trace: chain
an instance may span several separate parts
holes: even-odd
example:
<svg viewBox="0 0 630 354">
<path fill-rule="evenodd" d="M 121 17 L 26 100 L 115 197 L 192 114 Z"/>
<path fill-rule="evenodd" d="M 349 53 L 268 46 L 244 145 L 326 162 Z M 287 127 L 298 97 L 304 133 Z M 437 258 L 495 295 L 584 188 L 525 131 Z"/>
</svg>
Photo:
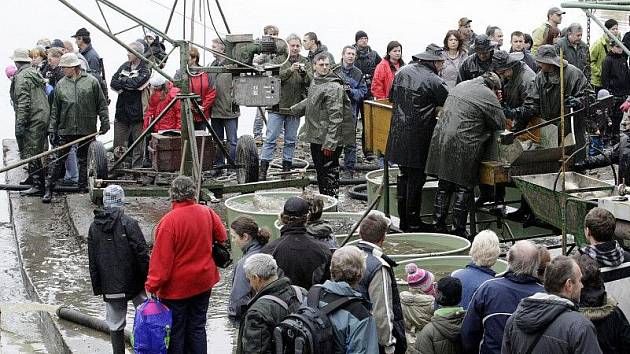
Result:
<svg viewBox="0 0 630 354">
<path fill-rule="evenodd" d="M 587 15 L 586 36 L 587 51 L 588 50 L 590 50 L 591 29 L 591 17 Z M 589 82 L 591 81 L 591 77 L 590 62 L 585 65 L 589 66 L 588 70 L 584 70 L 587 78 L 588 83 Z M 591 14 L 593 13 L 592 11 Z"/>
</svg>

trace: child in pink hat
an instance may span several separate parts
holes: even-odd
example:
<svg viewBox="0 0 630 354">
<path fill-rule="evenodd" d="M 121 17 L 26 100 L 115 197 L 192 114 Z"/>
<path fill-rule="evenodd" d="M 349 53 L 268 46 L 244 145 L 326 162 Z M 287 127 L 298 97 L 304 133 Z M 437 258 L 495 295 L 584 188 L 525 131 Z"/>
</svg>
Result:
<svg viewBox="0 0 630 354">
<path fill-rule="evenodd" d="M 430 271 L 420 268 L 414 263 L 410 263 L 405 266 L 407 284 L 410 291 L 404 291 L 400 293 L 401 302 L 406 328 L 408 346 L 412 348 L 415 341 L 416 334 L 420 333 L 423 327 L 430 322 L 433 315 L 435 290 L 435 281 L 434 276 Z"/>
</svg>

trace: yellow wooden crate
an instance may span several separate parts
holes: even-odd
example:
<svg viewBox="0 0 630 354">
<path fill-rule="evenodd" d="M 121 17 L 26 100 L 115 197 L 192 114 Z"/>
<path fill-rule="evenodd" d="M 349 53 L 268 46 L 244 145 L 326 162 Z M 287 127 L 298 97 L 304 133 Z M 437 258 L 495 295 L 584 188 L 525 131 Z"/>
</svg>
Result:
<svg viewBox="0 0 630 354">
<path fill-rule="evenodd" d="M 370 100 L 364 101 L 364 118 L 365 140 L 366 148 L 371 151 L 384 154 L 386 150 L 392 114 L 392 103 L 387 99 L 383 99 L 379 100 Z"/>
</svg>

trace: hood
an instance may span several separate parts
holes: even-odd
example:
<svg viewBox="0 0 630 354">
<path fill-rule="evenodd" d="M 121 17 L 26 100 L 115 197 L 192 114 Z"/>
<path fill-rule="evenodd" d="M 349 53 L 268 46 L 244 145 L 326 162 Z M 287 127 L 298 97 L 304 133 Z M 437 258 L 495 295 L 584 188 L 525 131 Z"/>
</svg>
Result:
<svg viewBox="0 0 630 354">
<path fill-rule="evenodd" d="M 333 230 L 329 222 L 322 220 L 317 220 L 317 221 L 307 224 L 306 227 L 308 234 L 318 239 L 330 239 L 333 234 Z"/>
<path fill-rule="evenodd" d="M 266 286 L 249 301 L 248 305 L 250 306 L 256 302 L 259 298 L 265 295 L 272 294 L 278 295 L 284 291 L 291 288 L 291 285 L 289 279 L 285 277 L 281 277 Z"/>
<path fill-rule="evenodd" d="M 434 315 L 431 322 L 436 330 L 443 336 L 452 342 L 456 342 L 460 340 L 460 332 L 462 323 L 465 316 L 466 312 L 460 309 L 445 316 Z"/>
<path fill-rule="evenodd" d="M 95 219 L 94 222 L 97 225 L 105 232 L 112 232 L 117 222 L 122 216 L 124 214 L 123 209 L 119 208 L 103 208 L 94 210 Z"/>
<path fill-rule="evenodd" d="M 617 305 L 617 301 L 610 297 L 608 297 L 605 304 L 601 306 L 593 307 L 580 307 L 579 311 L 588 319 L 592 321 L 596 320 L 600 320 L 605 318 L 612 314 L 614 310 Z"/>
<path fill-rule="evenodd" d="M 23 72 L 23 79 L 31 82 L 34 86 L 38 86 L 45 87 L 45 81 L 41 74 L 34 68 L 30 65 L 24 65 L 16 71 L 14 78 Z"/>
<path fill-rule="evenodd" d="M 314 83 L 317 84 L 321 84 L 331 82 L 336 82 L 342 85 L 344 84 L 343 80 L 337 75 L 332 72 L 332 69 L 329 74 L 325 76 L 321 76 L 315 75 L 314 79 Z"/>
<path fill-rule="evenodd" d="M 606 304 L 607 294 L 602 282 L 602 287 L 589 286 L 582 289 L 580 297 L 580 307 L 598 307 Z"/>
<path fill-rule="evenodd" d="M 522 331 L 526 333 L 535 333 L 541 330 L 563 313 L 569 311 L 577 309 L 573 302 L 569 300 L 552 294 L 542 293 L 537 293 L 532 296 L 526 298 L 521 301 L 513 315 L 514 324 Z"/>
<path fill-rule="evenodd" d="M 362 297 L 361 293 L 355 290 L 347 283 L 342 281 L 336 282 L 330 280 L 326 280 L 326 282 L 321 286 L 327 291 L 334 294 L 343 296 L 347 296 Z"/>
<path fill-rule="evenodd" d="M 404 291 L 400 293 L 400 300 L 402 304 L 409 306 L 418 306 L 422 307 L 427 306 L 432 306 L 434 300 L 434 296 L 418 293 L 412 293 L 409 291 Z"/>
</svg>

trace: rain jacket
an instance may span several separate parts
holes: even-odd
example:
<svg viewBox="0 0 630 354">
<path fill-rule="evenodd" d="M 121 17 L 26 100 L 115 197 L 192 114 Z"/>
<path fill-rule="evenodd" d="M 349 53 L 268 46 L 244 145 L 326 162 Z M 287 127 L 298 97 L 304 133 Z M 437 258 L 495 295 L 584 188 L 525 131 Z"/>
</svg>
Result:
<svg viewBox="0 0 630 354">
<path fill-rule="evenodd" d="M 289 314 L 291 310 L 297 310 L 300 301 L 296 294 L 296 290 L 291 285 L 289 279 L 282 277 L 269 284 L 253 297 L 249 303 L 244 319 L 241 323 L 238 336 L 236 354 L 248 354 L 252 353 L 267 354 L 275 353 L 272 343 L 274 328 Z M 276 297 L 283 301 L 288 305 L 289 309 L 285 309 L 282 305 L 269 298 L 262 298 L 268 295 Z"/>
<path fill-rule="evenodd" d="M 386 156 L 388 160 L 399 165 L 424 170 L 434 128 L 437 122 L 437 108 L 443 106 L 448 96 L 448 86 L 437 74 L 431 63 L 415 61 L 402 68 L 396 73 L 390 93 L 390 100 L 393 104 L 391 122 L 386 151 Z"/>
<path fill-rule="evenodd" d="M 426 169 L 426 173 L 462 186 L 473 187 L 478 184 L 478 171 L 485 145 L 495 130 L 502 130 L 505 126 L 505 118 L 495 93 L 484 84 L 483 78 L 480 77 L 457 85 L 450 93 L 444 105 L 441 117 L 433 133 L 430 146 Z"/>
<path fill-rule="evenodd" d="M 192 200 L 173 202 L 171 211 L 164 215 L 156 227 L 155 235 L 155 241 L 150 261 L 149 272 L 145 286 L 148 291 L 168 300 L 186 299 L 210 290 L 221 278 L 212 256 L 212 246 L 213 240 L 223 244 L 227 239 L 226 230 L 219 216 L 211 209 Z"/>
<path fill-rule="evenodd" d="M 545 22 L 532 31 L 532 42 L 533 40 L 532 46 L 530 49 L 532 55 L 536 55 L 537 50 L 539 46 L 543 45 L 548 32 L 551 26 L 548 22 Z"/>
<path fill-rule="evenodd" d="M 360 69 L 364 76 L 367 75 L 373 77 L 376 66 L 380 63 L 382 59 L 376 51 L 372 49 L 368 46 L 364 49 L 360 49 L 356 44 L 352 46 L 354 46 L 357 51 L 357 57 L 355 62 L 355 66 Z"/>
<path fill-rule="evenodd" d="M 336 74 L 344 81 L 346 92 L 351 101 L 354 118 L 359 114 L 359 106 L 363 100 L 367 93 L 368 89 L 363 77 L 362 72 L 354 65 L 347 67 L 342 63 L 332 70 Z"/>
<path fill-rule="evenodd" d="M 334 58 L 330 52 L 328 50 L 327 46 L 320 43 L 314 51 L 309 51 L 308 54 L 308 59 L 313 65 L 314 63 L 313 61 L 316 55 L 323 52 L 327 52 L 329 57 L 331 66 L 334 65 Z"/>
<path fill-rule="evenodd" d="M 126 62 L 120 66 L 116 73 L 112 77 L 110 84 L 111 88 L 118 93 L 116 107 L 115 120 L 126 124 L 141 122 L 143 119 L 142 94 L 142 90 L 150 78 L 151 72 L 146 63 L 142 61 L 133 69 L 131 62 Z"/>
<path fill-rule="evenodd" d="M 98 81 L 92 76 L 82 71 L 76 79 L 72 79 L 65 77 L 57 83 L 54 92 L 54 97 L 50 116 L 48 132 L 55 133 L 61 135 L 88 135 L 97 131 L 96 126 L 97 115 L 99 116 L 101 129 L 106 126 L 109 127 L 109 116 L 107 102 Z"/>
<path fill-rule="evenodd" d="M 418 335 L 416 339 L 415 348 L 419 353 L 426 354 L 459 354 L 463 353 L 460 337 L 461 326 L 466 312 L 460 307 L 446 307 L 436 310 L 432 318 L 430 323 L 426 325 Z"/>
<path fill-rule="evenodd" d="M 481 285 L 487 280 L 494 278 L 496 274 L 491 268 L 479 266 L 472 262 L 463 269 L 458 269 L 450 275 L 460 280 L 462 284 L 462 297 L 459 306 L 466 310 L 474 294 Z"/>
<path fill-rule="evenodd" d="M 362 303 L 353 303 L 332 313 L 329 317 L 333 327 L 333 332 L 337 346 L 337 348 L 345 348 L 344 353 L 349 354 L 374 354 L 378 353 L 378 339 L 375 321 L 368 308 Z M 332 294 L 345 297 L 362 297 L 361 293 L 354 290 L 345 282 L 335 282 L 328 280 L 322 285 L 322 291 L 319 303 L 319 309 L 329 304 L 323 300 L 327 294 Z"/>
<path fill-rule="evenodd" d="M 284 275 L 290 280 L 292 284 L 308 289 L 314 284 L 319 284 L 330 278 L 330 262 L 332 254 L 327 245 L 308 236 L 305 225 L 289 224 L 282 227 L 280 231 L 282 237 L 272 241 L 263 247 L 260 252 L 272 255 L 276 260 L 278 268 L 282 269 Z"/>
<path fill-rule="evenodd" d="M 510 108 L 516 108 L 522 106 L 526 98 L 528 93 L 532 88 L 536 75 L 529 67 L 526 63 L 521 62 L 513 68 L 513 74 L 511 79 L 504 83 L 503 92 L 503 102 Z"/>
<path fill-rule="evenodd" d="M 500 354 L 505 325 L 507 320 L 516 309 L 522 299 L 544 290 L 536 277 L 528 275 L 518 275 L 508 270 L 503 277 L 491 279 L 483 283 L 474 294 L 465 316 L 461 331 L 462 342 L 465 353 Z"/>
<path fill-rule="evenodd" d="M 146 112 L 144 116 L 143 130 L 147 128 L 152 120 L 154 120 L 168 105 L 177 95 L 181 91 L 176 87 L 172 85 L 172 83 L 168 82 L 165 89 L 168 90 L 164 99 L 161 98 L 162 94 L 162 90 L 155 90 L 149 99 L 149 101 Z M 177 100 L 177 101 L 153 128 L 154 132 L 171 129 L 181 129 L 181 101 Z"/>
<path fill-rule="evenodd" d="M 459 75 L 459 71 L 460 67 L 464 61 L 468 56 L 467 51 L 461 50 L 463 51 L 459 52 L 457 57 L 453 59 L 449 57 L 448 51 L 441 52 L 444 59 L 444 65 L 440 75 L 447 84 L 450 89 L 454 87 L 457 83 L 457 79 Z"/>
<path fill-rule="evenodd" d="M 149 261 L 148 249 L 142 232 L 136 220 L 124 214 L 123 208 L 105 208 L 94 210 L 95 218 L 88 231 L 88 245 L 89 269 L 94 295 L 103 295 L 104 301 L 130 300 L 143 290 L 147 276 Z"/>
<path fill-rule="evenodd" d="M 342 146 L 354 143 L 355 139 L 355 127 L 353 121 L 353 113 L 351 103 L 343 88 L 343 80 L 331 73 L 325 77 L 316 76 L 312 81 L 308 91 L 308 98 L 289 108 L 292 116 L 305 116 L 305 142 L 313 144 L 318 144 L 325 148 L 333 151 Z"/>
<path fill-rule="evenodd" d="M 565 36 L 560 38 L 556 44 L 554 45 L 559 56 L 561 47 L 562 48 L 564 57 L 564 59 L 582 71 L 586 76 L 590 69 L 590 55 L 588 45 L 582 41 L 578 44 L 577 48 L 569 42 L 568 37 Z"/>
<path fill-rule="evenodd" d="M 240 107 L 234 102 L 233 93 L 232 95 L 233 87 L 232 80 L 233 78 L 231 73 L 220 73 L 216 74 L 210 74 L 215 85 L 216 95 L 211 112 L 211 118 L 222 119 L 229 119 L 238 118 L 240 115 Z M 210 66 L 223 66 L 225 62 L 216 60 Z"/>
<path fill-rule="evenodd" d="M 459 68 L 459 74 L 457 78 L 457 83 L 458 83 L 476 78 L 491 70 L 492 62 L 491 58 L 486 61 L 480 61 L 476 53 L 473 53 L 466 58 L 461 64 Z"/>
<path fill-rule="evenodd" d="M 405 321 L 405 329 L 415 336 L 430 322 L 434 311 L 434 298 L 433 296 L 421 293 L 413 293 L 409 291 L 402 291 L 400 294 L 400 298 L 403 314 Z"/>
<path fill-rule="evenodd" d="M 603 34 L 591 47 L 590 52 L 591 81 L 591 84 L 596 87 L 602 87 L 601 72 L 603 63 L 605 58 L 607 54 L 611 49 L 610 43 L 610 38 L 607 34 Z"/>
<path fill-rule="evenodd" d="M 45 83 L 43 78 L 37 70 L 29 65 L 24 65 L 18 69 L 13 78 L 10 94 L 11 98 L 14 103 L 16 133 L 22 129 L 23 135 L 15 135 L 20 142 L 20 158 L 27 158 L 43 152 L 46 143 L 48 123 L 50 112 L 50 106 L 45 91 Z"/>
<path fill-rule="evenodd" d="M 243 254 L 236 266 L 233 274 L 232 285 L 228 307 L 228 316 L 231 318 L 240 320 L 244 315 L 248 302 L 250 301 L 253 290 L 248 281 L 245 275 L 244 266 L 245 261 L 252 255 L 259 253 L 263 246 L 258 241 L 253 240 L 243 248 Z"/>
<path fill-rule="evenodd" d="M 298 55 L 297 57 L 291 58 L 281 66 L 279 73 L 279 77 L 281 81 L 280 101 L 277 110 L 275 106 L 269 111 L 287 115 L 291 115 L 290 107 L 298 103 L 307 97 L 307 90 L 313 78 L 313 69 L 310 61 L 305 57 Z M 291 65 L 296 62 L 304 64 L 305 72 L 295 72 L 291 70 Z M 272 60 L 272 64 L 282 64 L 285 60 L 287 56 L 283 55 L 277 57 Z"/>
<path fill-rule="evenodd" d="M 100 62 L 100 56 L 93 47 L 92 44 L 88 44 L 85 48 L 79 50 L 80 54 L 85 58 L 89 67 L 89 72 L 95 77 L 100 80 L 102 77 L 102 68 Z"/>
<path fill-rule="evenodd" d="M 203 110 L 206 119 L 210 119 L 212 108 L 216 98 L 216 93 L 215 84 L 213 80 L 213 76 L 203 72 L 199 73 L 190 71 L 194 75 L 189 75 L 189 85 L 190 93 L 193 93 L 199 96 L 197 100 Z M 196 109 L 192 108 L 193 116 L 195 122 L 201 122 L 203 118 L 201 114 L 198 113 Z M 179 81 L 181 78 L 180 70 L 177 70 L 174 79 Z"/>
<path fill-rule="evenodd" d="M 570 300 L 551 294 L 541 292 L 522 300 L 514 313 L 507 321 L 501 350 L 501 354 L 520 354 L 525 353 L 540 332 L 544 333 L 533 349 L 533 353 L 576 354 L 597 354 L 602 352 L 598 344 L 595 328 L 592 323 L 577 311 L 577 306 Z"/>
<path fill-rule="evenodd" d="M 606 296 L 604 289 L 590 289 L 584 288 L 581 294 L 579 311 L 588 319 L 592 322 L 595 327 L 599 345 L 603 353 L 615 354 L 630 353 L 630 325 L 626 317 L 617 305 L 617 302 L 612 298 Z M 583 301 L 587 298 L 594 300 L 590 295 L 597 291 L 597 301 Z"/>
<path fill-rule="evenodd" d="M 389 59 L 383 58 L 380 63 L 376 66 L 372 80 L 371 89 L 370 87 L 372 96 L 376 99 L 384 99 L 389 97 L 389 93 L 391 89 L 394 78 L 395 73 L 405 64 L 400 60 L 398 65 L 395 65 L 390 62 Z"/>
<path fill-rule="evenodd" d="M 627 61 L 627 57 L 623 54 L 618 54 L 611 52 L 609 52 L 603 62 L 602 66 L 601 79 L 603 88 L 607 89 L 610 93 L 616 97 L 622 97 L 624 100 L 630 93 L 630 70 Z"/>
<path fill-rule="evenodd" d="M 317 240 L 326 244 L 332 250 L 337 249 L 338 247 L 336 238 L 333 231 L 332 227 L 328 221 L 320 219 L 306 224 L 306 229 L 308 234 Z"/>
</svg>

